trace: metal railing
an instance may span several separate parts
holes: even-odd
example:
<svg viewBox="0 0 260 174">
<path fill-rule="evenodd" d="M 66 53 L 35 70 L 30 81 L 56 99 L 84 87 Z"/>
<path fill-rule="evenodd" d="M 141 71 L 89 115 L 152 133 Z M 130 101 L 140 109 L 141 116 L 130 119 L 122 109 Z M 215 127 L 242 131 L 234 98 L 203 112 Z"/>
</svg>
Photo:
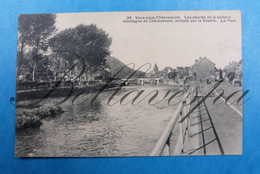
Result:
<svg viewBox="0 0 260 174">
<path fill-rule="evenodd" d="M 194 86 L 192 85 L 185 94 L 183 98 L 181 103 L 178 106 L 173 116 L 169 122 L 168 123 L 161 136 L 150 155 L 151 156 L 159 156 L 178 155 L 182 155 L 184 152 L 188 147 L 188 128 L 190 123 L 189 123 L 188 119 L 186 119 L 181 123 L 179 125 L 179 134 L 176 145 L 175 147 L 171 148 L 171 145 L 170 140 L 177 122 L 181 120 L 190 110 L 190 106 L 189 103 L 190 103 L 193 92 Z M 174 149 L 172 153 L 173 154 L 170 154 L 171 149 Z"/>
</svg>

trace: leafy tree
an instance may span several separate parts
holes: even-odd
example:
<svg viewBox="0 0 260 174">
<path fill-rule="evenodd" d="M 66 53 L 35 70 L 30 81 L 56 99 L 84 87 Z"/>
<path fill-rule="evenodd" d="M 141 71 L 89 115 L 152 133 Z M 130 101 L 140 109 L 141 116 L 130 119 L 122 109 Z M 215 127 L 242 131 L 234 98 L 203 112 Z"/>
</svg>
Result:
<svg viewBox="0 0 260 174">
<path fill-rule="evenodd" d="M 52 70 L 50 61 L 48 56 L 44 55 L 40 55 L 38 56 L 37 57 L 37 67 L 34 72 L 35 73 L 27 73 L 26 79 L 29 80 L 33 78 L 32 76 L 34 75 L 34 78 L 40 81 L 40 80 L 47 81 L 48 81 L 53 78 L 54 74 L 54 71 Z"/>
<path fill-rule="evenodd" d="M 42 57 L 42 53 L 48 50 L 48 38 L 54 33 L 56 29 L 55 24 L 56 15 L 54 14 L 26 14 L 24 15 L 20 15 L 18 21 L 19 19 L 18 28 L 18 35 L 17 58 L 17 75 L 21 74 L 20 73 L 21 67 L 24 66 L 30 67 L 32 74 L 32 81 L 36 80 L 35 79 L 35 71 L 37 66 L 39 66 L 44 65 L 40 63 Z"/>
<path fill-rule="evenodd" d="M 94 72 L 99 69 L 103 69 L 106 65 L 106 57 L 110 55 L 109 47 L 110 47 L 112 40 L 109 36 L 104 30 L 99 28 L 93 24 L 89 25 L 85 25 L 81 24 L 74 28 L 66 29 L 57 34 L 49 40 L 49 45 L 54 52 L 62 57 L 68 61 L 71 65 L 77 61 L 83 62 L 79 65 L 86 67 L 85 73 L 90 72 Z"/>
</svg>

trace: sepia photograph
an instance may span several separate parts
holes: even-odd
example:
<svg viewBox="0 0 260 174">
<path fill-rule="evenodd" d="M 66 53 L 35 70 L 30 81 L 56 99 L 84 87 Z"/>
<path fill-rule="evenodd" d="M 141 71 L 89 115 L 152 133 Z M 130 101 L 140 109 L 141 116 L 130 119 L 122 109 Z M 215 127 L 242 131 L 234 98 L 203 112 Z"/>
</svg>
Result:
<svg viewBox="0 0 260 174">
<path fill-rule="evenodd" d="M 157 11 L 145 12 L 105 12 L 38 14 L 20 14 L 18 20 L 15 113 L 15 157 L 114 157 L 147 156 L 242 155 L 243 121 L 243 97 L 248 93 L 242 89 L 242 58 L 241 11 Z"/>
</svg>

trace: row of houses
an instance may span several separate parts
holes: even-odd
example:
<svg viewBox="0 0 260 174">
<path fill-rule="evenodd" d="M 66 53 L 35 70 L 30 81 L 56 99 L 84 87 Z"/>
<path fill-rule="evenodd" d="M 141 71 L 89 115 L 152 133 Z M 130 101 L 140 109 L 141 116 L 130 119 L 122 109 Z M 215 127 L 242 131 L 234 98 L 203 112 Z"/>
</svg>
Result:
<svg viewBox="0 0 260 174">
<path fill-rule="evenodd" d="M 210 76 L 214 76 L 215 70 L 215 64 L 211 61 L 205 57 L 204 58 L 196 59 L 194 64 L 192 66 L 180 67 L 173 68 L 169 67 L 165 67 L 163 70 L 159 71 L 158 67 L 155 63 L 153 70 L 151 72 L 147 73 L 147 77 L 158 77 L 163 78 L 165 82 L 173 81 L 177 81 L 177 80 L 186 78 L 188 75 L 188 77 L 192 76 L 195 80 L 205 79 L 209 77 Z"/>
<path fill-rule="evenodd" d="M 193 79 L 198 81 L 202 81 L 210 79 L 218 80 L 221 79 L 232 82 L 234 84 L 233 80 L 241 81 L 242 84 L 242 61 L 236 62 L 232 62 L 223 69 L 217 69 L 214 62 L 213 62 L 209 59 L 206 57 L 200 57 L 199 59 L 195 59 L 195 61 L 193 65 L 188 67 L 175 67 L 177 68 L 165 67 L 163 70 L 159 71 L 158 67 L 156 64 L 151 72 L 147 73 L 147 77 L 158 77 L 162 78 L 165 82 L 174 81 L 188 77 L 192 77 Z"/>
<path fill-rule="evenodd" d="M 147 73 L 146 76 L 146 77 L 151 78 L 151 77 L 164 79 L 164 81 L 168 81 L 172 80 L 174 81 L 176 80 L 183 79 L 184 77 L 192 75 L 190 67 L 180 67 L 172 68 L 168 66 L 161 70 L 159 70 L 157 64 L 155 64 L 153 70 Z"/>
</svg>

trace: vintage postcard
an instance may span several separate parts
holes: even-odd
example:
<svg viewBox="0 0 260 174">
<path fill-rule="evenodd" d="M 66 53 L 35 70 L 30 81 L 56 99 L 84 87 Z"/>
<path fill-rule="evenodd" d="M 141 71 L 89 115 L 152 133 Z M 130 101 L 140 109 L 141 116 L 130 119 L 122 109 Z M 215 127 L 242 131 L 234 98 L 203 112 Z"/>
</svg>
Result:
<svg viewBox="0 0 260 174">
<path fill-rule="evenodd" d="M 83 13 L 39 14 L 20 14 L 18 24 L 16 103 L 15 128 L 15 157 L 65 157 L 164 156 L 215 155 L 242 155 L 242 130 L 243 116 L 242 111 L 243 97 L 247 92 L 242 90 L 242 64 L 241 15 L 240 11 L 160 11 L 156 12 L 105 12 Z"/>
</svg>

